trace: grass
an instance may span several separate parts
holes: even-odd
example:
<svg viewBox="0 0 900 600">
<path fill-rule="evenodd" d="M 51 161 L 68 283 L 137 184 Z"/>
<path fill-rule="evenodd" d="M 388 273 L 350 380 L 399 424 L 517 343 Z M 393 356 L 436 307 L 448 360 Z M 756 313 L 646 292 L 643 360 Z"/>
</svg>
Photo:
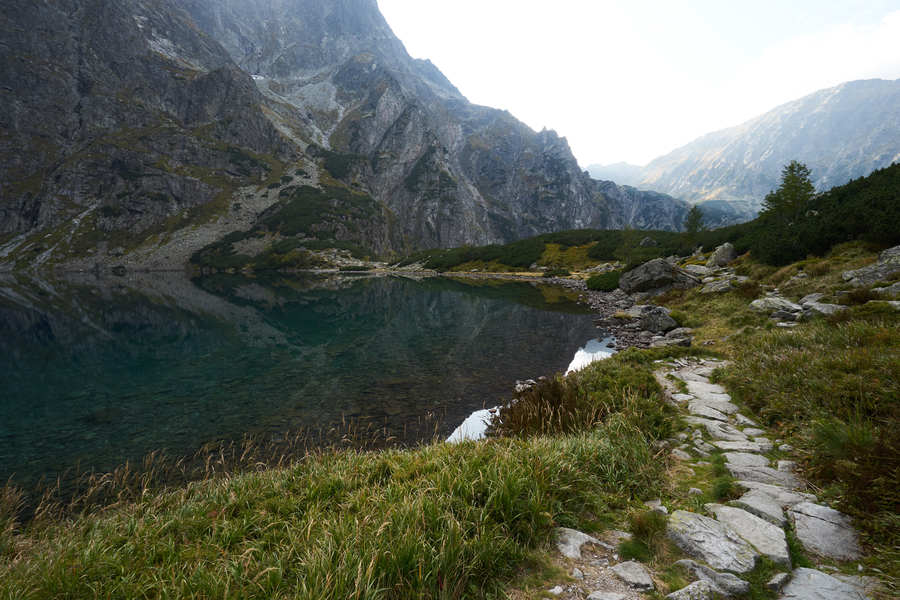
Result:
<svg viewBox="0 0 900 600">
<path fill-rule="evenodd" d="M 593 431 L 565 437 L 510 438 L 458 445 L 434 444 L 412 451 L 357 452 L 345 451 L 316 454 L 289 468 L 216 479 L 190 485 L 174 492 L 153 494 L 109 512 L 68 522 L 33 527 L 15 535 L 13 558 L 0 564 L 3 595 L 18 598 L 93 598 L 182 597 L 221 598 L 434 598 L 489 597 L 500 593 L 502 586 L 532 549 L 547 541 L 555 525 L 579 526 L 585 515 L 599 515 L 631 498 L 647 496 L 657 487 L 660 473 L 643 433 L 625 419 L 615 418 Z"/>
</svg>

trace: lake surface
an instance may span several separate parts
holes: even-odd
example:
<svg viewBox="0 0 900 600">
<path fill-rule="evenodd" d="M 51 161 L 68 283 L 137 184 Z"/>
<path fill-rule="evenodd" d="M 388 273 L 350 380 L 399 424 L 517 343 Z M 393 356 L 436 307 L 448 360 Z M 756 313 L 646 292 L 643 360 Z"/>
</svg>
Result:
<svg viewBox="0 0 900 600">
<path fill-rule="evenodd" d="M 0 278 L 0 480 L 28 484 L 72 468 L 106 470 L 159 449 L 176 456 L 191 453 L 206 442 L 240 438 L 247 434 L 276 437 L 302 429 L 325 429 L 351 419 L 374 423 L 409 441 L 448 435 L 475 410 L 495 406 L 510 397 L 515 381 L 563 371 L 597 334 L 592 316 L 561 288 L 495 281 L 463 282 L 440 278 L 417 280 L 396 277 L 276 278 L 266 281 L 217 276 L 194 283 L 177 274 L 138 274 L 112 280 L 75 275 L 51 281 Z"/>
</svg>

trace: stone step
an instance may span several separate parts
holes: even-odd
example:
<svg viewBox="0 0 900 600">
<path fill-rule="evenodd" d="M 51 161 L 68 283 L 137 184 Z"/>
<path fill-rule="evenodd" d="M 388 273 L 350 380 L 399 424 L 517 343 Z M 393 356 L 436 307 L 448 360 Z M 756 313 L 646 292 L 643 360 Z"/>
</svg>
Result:
<svg viewBox="0 0 900 600">
<path fill-rule="evenodd" d="M 759 555 L 754 548 L 732 529 L 723 523 L 702 515 L 686 511 L 679 510 L 672 513 L 668 521 L 667 536 L 688 555 L 704 562 L 714 569 L 733 572 L 738 574 L 749 572 L 754 568 Z"/>
<path fill-rule="evenodd" d="M 866 596 L 856 587 L 815 569 L 799 568 L 793 571 L 791 580 L 783 590 L 778 600 L 867 600 Z"/>
<path fill-rule="evenodd" d="M 787 519 L 780 502 L 774 498 L 769 494 L 759 490 L 750 490 L 736 500 L 731 503 L 779 527 L 784 527 L 787 523 Z"/>
<path fill-rule="evenodd" d="M 752 481 L 740 480 L 735 484 L 749 491 L 760 491 L 772 497 L 782 508 L 789 507 L 805 502 L 816 502 L 817 498 L 815 495 L 786 489 L 782 486 Z"/>
<path fill-rule="evenodd" d="M 801 487 L 801 482 L 792 473 L 779 471 L 770 467 L 764 466 L 743 466 L 726 463 L 726 467 L 735 479 L 778 485 L 792 490 Z"/>
<path fill-rule="evenodd" d="M 862 556 L 856 532 L 852 526 L 850 518 L 836 510 L 810 502 L 803 502 L 794 506 L 788 511 L 788 515 L 793 523 L 798 538 L 807 550 L 823 557 L 841 560 L 854 560 Z"/>
<path fill-rule="evenodd" d="M 715 515 L 717 519 L 730 527 L 744 539 L 752 544 L 762 555 L 767 557 L 777 565 L 790 569 L 791 561 L 785 534 L 783 529 L 742 509 L 718 504 L 708 504 L 703 507 Z"/>
<path fill-rule="evenodd" d="M 769 459 L 759 454 L 742 452 L 725 452 L 724 456 L 727 464 L 732 464 L 737 466 L 754 467 L 760 467 L 769 466 L 770 462 Z"/>
</svg>

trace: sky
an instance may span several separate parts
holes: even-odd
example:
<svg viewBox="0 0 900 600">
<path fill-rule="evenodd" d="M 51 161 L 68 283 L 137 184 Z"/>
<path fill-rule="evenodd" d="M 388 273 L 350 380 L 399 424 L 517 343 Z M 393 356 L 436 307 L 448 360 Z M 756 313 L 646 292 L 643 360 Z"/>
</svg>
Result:
<svg viewBox="0 0 900 600">
<path fill-rule="evenodd" d="M 900 0 L 740 0 L 377 0 L 383 14 L 412 57 L 430 59 L 471 102 L 508 110 L 535 130 L 552 129 L 567 139 L 582 167 L 623 161 L 642 165 L 705 134 L 742 123 L 781 104 L 846 81 L 871 78 L 900 79 Z"/>
</svg>

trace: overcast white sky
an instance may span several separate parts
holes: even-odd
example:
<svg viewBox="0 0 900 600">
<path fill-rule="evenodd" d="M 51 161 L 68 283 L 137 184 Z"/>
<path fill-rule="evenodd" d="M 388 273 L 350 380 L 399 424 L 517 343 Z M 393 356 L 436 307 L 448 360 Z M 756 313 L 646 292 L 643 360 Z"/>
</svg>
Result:
<svg viewBox="0 0 900 600">
<path fill-rule="evenodd" d="M 743 0 L 378 0 L 381 11 L 413 57 L 431 59 L 471 102 L 506 109 L 534 129 L 551 128 L 567 138 L 581 166 L 624 161 L 641 165 L 706 133 L 741 123 L 783 103 L 846 81 L 869 78 L 900 79 L 900 0 Z"/>
</svg>

